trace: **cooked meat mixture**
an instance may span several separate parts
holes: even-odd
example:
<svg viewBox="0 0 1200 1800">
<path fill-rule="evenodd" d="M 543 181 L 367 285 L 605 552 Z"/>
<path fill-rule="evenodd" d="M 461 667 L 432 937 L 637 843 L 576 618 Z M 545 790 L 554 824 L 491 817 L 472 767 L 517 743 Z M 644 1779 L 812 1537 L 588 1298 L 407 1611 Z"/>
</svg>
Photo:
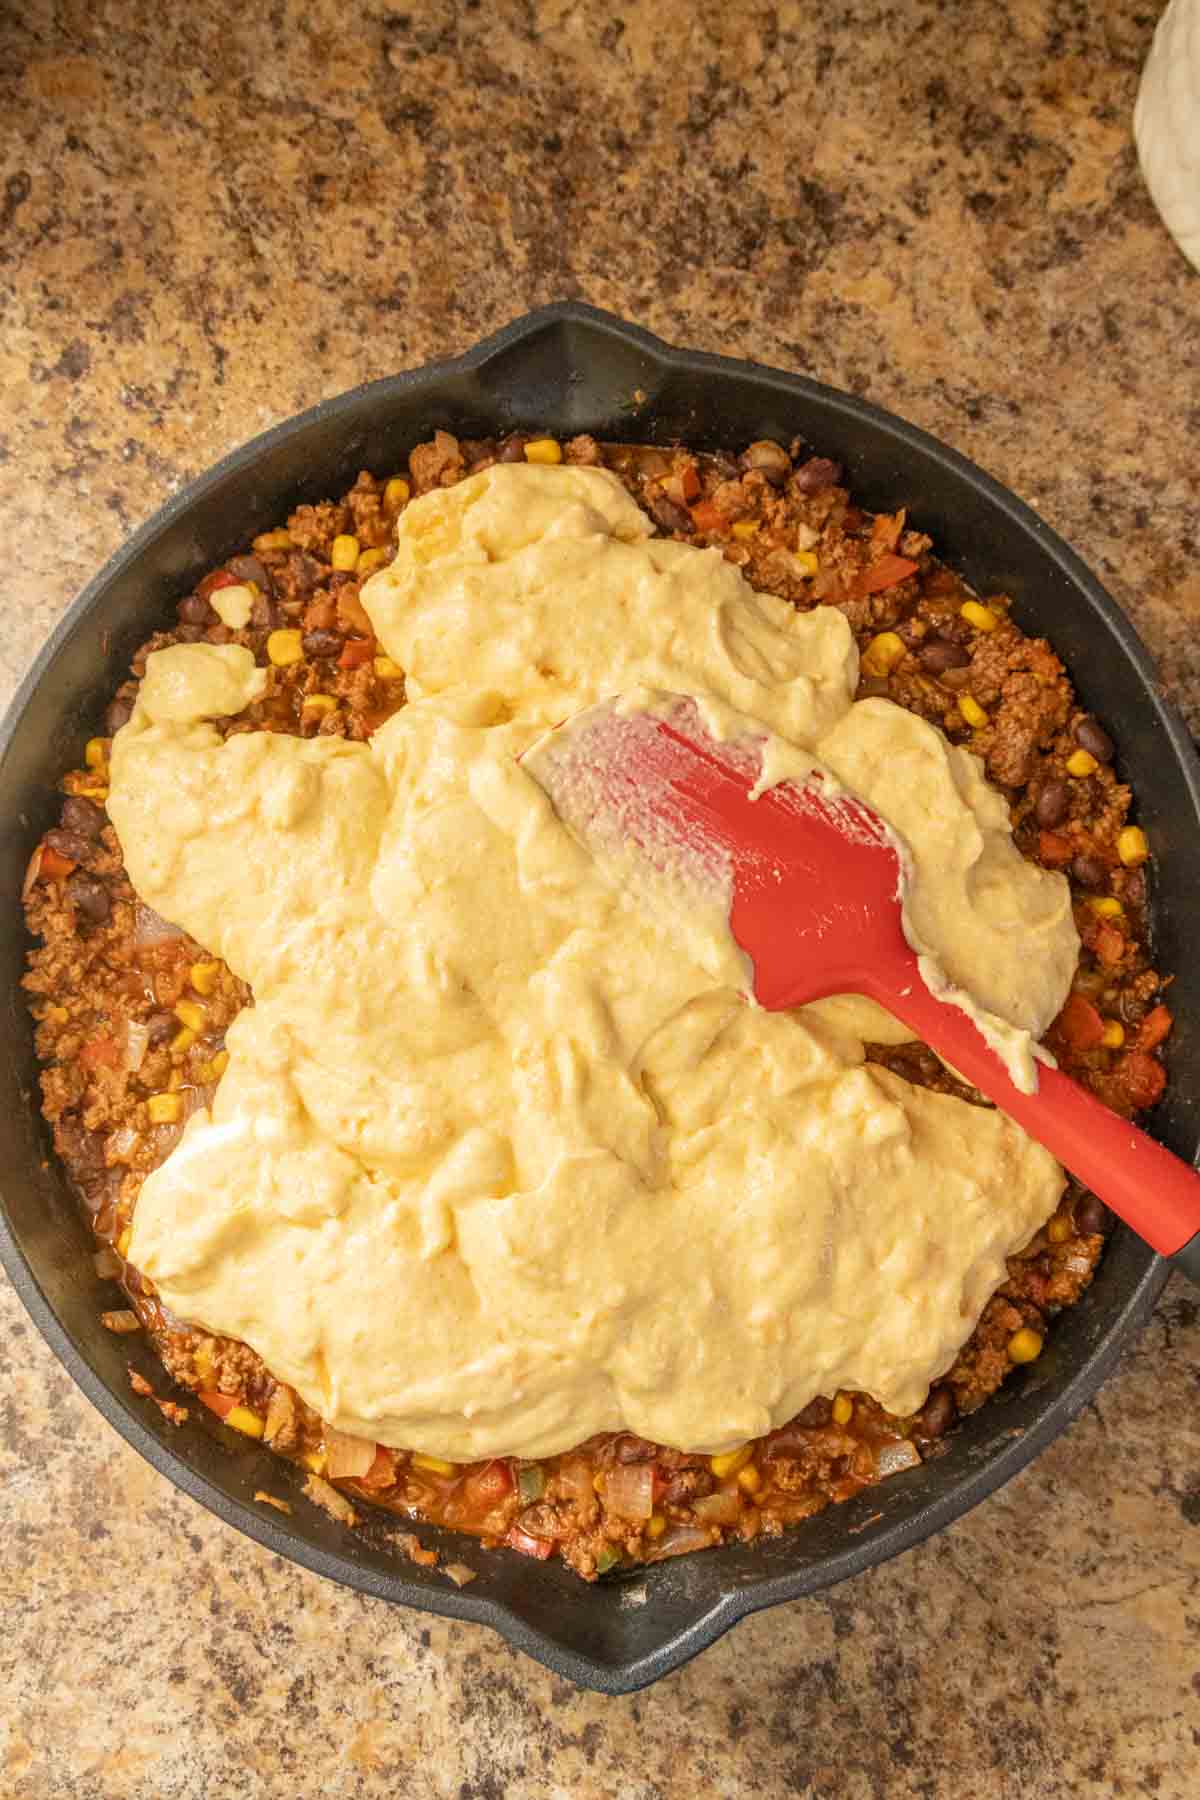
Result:
<svg viewBox="0 0 1200 1800">
<path fill-rule="evenodd" d="M 1037 1358 L 1055 1313 L 1079 1300 L 1099 1261 L 1110 1219 L 1098 1199 L 1072 1183 L 1054 1217 L 1017 1258 L 963 1351 L 914 1417 L 893 1417 L 859 1392 L 820 1397 L 785 1427 L 724 1456 L 696 1456 L 624 1434 L 600 1436 L 538 1464 L 503 1458 L 468 1466 L 349 1439 L 332 1430 L 243 1343 L 208 1335 L 164 1314 L 152 1286 L 124 1258 L 140 1181 L 170 1153 L 190 1112 L 207 1104 L 225 1067 L 224 1032 L 251 994 L 223 965 L 136 900 L 105 812 L 109 739 L 128 718 L 148 654 L 176 642 L 242 643 L 271 674 L 265 696 L 225 728 L 366 738 L 405 701 L 404 672 L 376 645 L 358 586 L 390 557 L 397 518 L 412 497 L 502 460 L 602 465 L 614 470 L 663 535 L 720 549 L 752 582 L 803 609 L 830 604 L 845 613 L 863 653 L 859 695 L 886 695 L 974 749 L 1010 803 L 1018 846 L 1026 857 L 1069 875 L 1083 949 L 1072 992 L 1047 1040 L 1063 1067 L 1126 1117 L 1155 1104 L 1166 1082 L 1160 1052 L 1172 1019 L 1147 951 L 1146 837 L 1128 818 L 1132 796 L 1114 772 L 1114 744 L 1102 724 L 1080 707 L 1051 645 L 1020 631 L 1002 594 L 979 598 L 933 556 L 931 542 L 899 513 L 872 516 L 852 503 L 837 465 L 796 443 L 755 442 L 739 455 L 541 438 L 463 441 L 443 431 L 411 452 L 407 475 L 362 475 L 344 499 L 303 506 L 180 598 L 175 620 L 141 646 L 79 768 L 65 775 L 60 822 L 33 851 L 24 892 L 29 928 L 39 940 L 26 979 L 36 1021 L 45 1118 L 98 1238 L 97 1273 L 121 1284 L 125 1303 L 103 1315 L 113 1332 L 147 1331 L 171 1378 L 221 1420 L 307 1468 L 318 1501 L 352 1523 L 355 1499 L 464 1531 L 540 1559 L 559 1554 L 584 1578 L 719 1543 L 775 1533 L 937 1452 L 960 1416 L 980 1406 L 1015 1366 Z M 983 1103 L 922 1046 L 868 1046 L 868 1056 L 910 1081 Z"/>
</svg>

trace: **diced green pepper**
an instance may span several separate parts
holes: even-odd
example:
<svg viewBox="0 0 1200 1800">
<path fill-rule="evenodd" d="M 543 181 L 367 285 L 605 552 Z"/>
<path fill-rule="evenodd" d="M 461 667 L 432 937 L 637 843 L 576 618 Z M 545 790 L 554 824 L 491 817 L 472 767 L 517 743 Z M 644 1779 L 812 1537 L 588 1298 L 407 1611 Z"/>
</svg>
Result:
<svg viewBox="0 0 1200 1800">
<path fill-rule="evenodd" d="M 518 1471 L 518 1490 L 521 1503 L 526 1504 L 540 1500 L 544 1496 L 546 1482 L 544 1470 L 540 1464 L 534 1463 L 520 1467 Z"/>
<path fill-rule="evenodd" d="M 611 1545 L 605 1545 L 600 1551 L 597 1556 L 596 1566 L 598 1575 L 603 1575 L 608 1572 L 622 1560 L 619 1550 Z"/>
</svg>

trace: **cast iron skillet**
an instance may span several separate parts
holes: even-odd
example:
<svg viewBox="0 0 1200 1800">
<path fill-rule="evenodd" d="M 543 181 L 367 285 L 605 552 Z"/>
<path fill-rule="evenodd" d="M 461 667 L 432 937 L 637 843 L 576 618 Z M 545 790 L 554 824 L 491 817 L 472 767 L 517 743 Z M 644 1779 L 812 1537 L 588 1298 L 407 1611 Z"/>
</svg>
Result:
<svg viewBox="0 0 1200 1800">
<path fill-rule="evenodd" d="M 362 466 L 386 474 L 438 425 L 472 437 L 526 428 L 713 447 L 795 435 L 846 465 L 853 494 L 872 510 L 904 505 L 948 561 L 984 590 L 1010 593 L 1019 622 L 1048 636 L 1063 656 L 1085 702 L 1116 730 L 1123 774 L 1134 783 L 1157 861 L 1156 955 L 1176 976 L 1170 1086 L 1153 1128 L 1180 1155 L 1196 1154 L 1200 1053 L 1190 1021 L 1200 1015 L 1200 963 L 1185 930 L 1200 884 L 1200 778 L 1190 742 L 1130 624 L 1077 558 L 1031 511 L 962 457 L 880 409 L 811 381 L 751 364 L 674 350 L 646 333 L 582 304 L 558 304 L 528 315 L 460 358 L 359 387 L 276 428 L 225 458 L 146 523 L 77 599 L 32 667 L 0 730 L 0 879 L 9 898 L 0 927 L 0 981 L 9 1016 L 0 1049 L 0 1257 L 44 1337 L 104 1417 L 168 1479 L 267 1547 L 361 1591 L 420 1609 L 484 1623 L 564 1677 L 605 1692 L 630 1692 L 679 1666 L 749 1612 L 816 1591 L 896 1555 L 966 1511 L 1009 1478 L 1059 1433 L 1095 1392 L 1151 1309 L 1165 1279 L 1164 1264 L 1123 1228 L 1115 1233 L 1089 1296 L 1056 1324 L 1043 1357 L 955 1433 L 945 1456 L 829 1510 L 779 1539 L 676 1559 L 620 1580 L 587 1586 L 555 1562 L 541 1564 L 427 1529 L 421 1535 L 480 1571 L 463 1591 L 389 1550 L 386 1525 L 348 1534 L 303 1499 L 292 1469 L 202 1412 L 177 1431 L 128 1389 L 129 1342 L 105 1332 L 97 1315 L 113 1291 L 94 1276 L 89 1238 L 39 1119 L 30 1022 L 18 984 L 27 945 L 17 898 L 30 849 L 56 813 L 55 780 L 79 755 L 134 650 L 201 574 L 300 503 L 344 492 Z M 287 1520 L 252 1503 L 255 1488 L 291 1493 L 295 1514 Z M 160 1367 L 141 1347 L 131 1354 L 162 1389 Z"/>
</svg>

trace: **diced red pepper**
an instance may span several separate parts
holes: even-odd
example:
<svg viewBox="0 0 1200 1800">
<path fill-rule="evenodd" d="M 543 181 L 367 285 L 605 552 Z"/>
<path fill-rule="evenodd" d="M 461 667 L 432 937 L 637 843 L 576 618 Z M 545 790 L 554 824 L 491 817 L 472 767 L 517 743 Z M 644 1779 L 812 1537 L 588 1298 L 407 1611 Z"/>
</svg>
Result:
<svg viewBox="0 0 1200 1800">
<path fill-rule="evenodd" d="M 79 1062 L 84 1069 L 92 1070 L 101 1066 L 115 1068 L 119 1066 L 121 1059 L 121 1052 L 115 1040 L 107 1034 L 100 1034 L 84 1043 L 79 1055 Z"/>
<path fill-rule="evenodd" d="M 377 1443 L 373 1462 L 361 1479 L 363 1486 L 374 1489 L 384 1489 L 394 1485 L 396 1477 L 396 1465 L 394 1453 L 384 1446 Z"/>
<path fill-rule="evenodd" d="M 916 572 L 918 567 L 917 563 L 893 554 L 885 554 L 858 576 L 854 584 L 854 592 L 857 597 L 862 597 L 885 590 L 897 584 Z"/>
<path fill-rule="evenodd" d="M 206 1407 L 223 1420 L 227 1418 L 229 1414 L 238 1404 L 236 1397 L 227 1395 L 214 1390 L 198 1390 L 197 1397 Z"/>
<path fill-rule="evenodd" d="M 905 509 L 901 509 L 895 515 L 881 514 L 876 516 L 872 526 L 871 541 L 873 546 L 889 552 L 894 552 L 906 519 Z"/>
<path fill-rule="evenodd" d="M 76 863 L 48 846 L 43 846 L 38 871 L 38 876 L 53 879 L 61 879 L 73 872 L 76 867 Z"/>
<path fill-rule="evenodd" d="M 375 653 L 374 641 L 370 639 L 352 637 L 347 639 L 338 660 L 338 667 L 346 669 L 352 669 L 362 666 L 371 660 Z"/>
<path fill-rule="evenodd" d="M 728 525 L 729 520 L 712 501 L 705 499 L 691 508 L 691 516 L 696 529 L 701 532 L 717 532 L 722 530 Z"/>
<path fill-rule="evenodd" d="M 1090 946 L 1101 963 L 1106 967 L 1116 967 L 1121 961 L 1126 951 L 1126 941 L 1124 936 L 1117 928 L 1106 921 L 1102 921 L 1094 934 Z"/>
<path fill-rule="evenodd" d="M 1075 852 L 1072 842 L 1059 834 L 1043 829 L 1039 834 L 1039 859 L 1045 866 L 1053 868 L 1063 867 L 1073 859 Z"/>
<path fill-rule="evenodd" d="M 1117 1071 L 1121 1087 L 1133 1109 L 1142 1110 L 1153 1106 L 1161 1096 L 1166 1084 L 1166 1073 L 1163 1067 L 1151 1054 L 1135 1048 L 1121 1058 Z"/>
<path fill-rule="evenodd" d="M 701 488 L 699 476 L 694 463 L 686 463 L 679 472 L 680 487 L 685 502 L 690 504 L 700 494 Z"/>
<path fill-rule="evenodd" d="M 198 585 L 196 592 L 201 598 L 209 599 L 213 593 L 225 587 L 236 585 L 240 585 L 238 578 L 226 569 L 221 569 L 206 576 Z"/>
<path fill-rule="evenodd" d="M 553 1541 L 534 1537 L 515 1524 L 508 1532 L 505 1542 L 511 1548 L 525 1555 L 541 1560 L 547 1560 L 553 1552 Z"/>
<path fill-rule="evenodd" d="M 1098 1010 L 1082 994 L 1072 993 L 1058 1017 L 1057 1029 L 1064 1041 L 1075 1048 L 1086 1050 L 1097 1047 L 1101 1042 L 1105 1028 L 1104 1020 Z"/>
<path fill-rule="evenodd" d="M 1151 1051 L 1163 1042 L 1172 1028 L 1173 1018 L 1168 1008 L 1160 1003 L 1147 1014 L 1138 1031 L 1135 1048 L 1140 1051 Z"/>
</svg>

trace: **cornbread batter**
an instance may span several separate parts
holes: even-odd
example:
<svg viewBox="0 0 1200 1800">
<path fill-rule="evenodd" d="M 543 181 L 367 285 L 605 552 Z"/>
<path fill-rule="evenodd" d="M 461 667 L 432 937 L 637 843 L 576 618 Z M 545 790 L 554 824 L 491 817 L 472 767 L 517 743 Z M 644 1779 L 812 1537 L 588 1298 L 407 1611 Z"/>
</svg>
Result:
<svg viewBox="0 0 1200 1800">
<path fill-rule="evenodd" d="M 410 702 L 365 745 L 254 732 L 221 741 L 210 723 L 254 699 L 265 676 L 238 647 L 180 646 L 150 656 L 135 715 L 114 742 L 109 806 L 134 884 L 148 903 L 221 955 L 256 995 L 228 1032 L 229 1065 L 214 1102 L 140 1191 L 130 1255 L 177 1314 L 244 1340 L 338 1428 L 460 1461 L 498 1453 L 540 1456 L 623 1426 L 661 1443 L 718 1451 L 792 1417 L 814 1394 L 863 1388 L 892 1410 L 913 1411 L 969 1333 L 1005 1262 L 1054 1208 L 1063 1183 L 1057 1165 L 1003 1118 L 866 1066 L 846 1014 L 763 1015 L 710 972 L 723 946 L 689 946 L 600 877 L 516 759 L 547 726 L 597 699 L 639 686 L 699 695 L 818 755 L 904 836 L 912 861 L 908 914 L 950 980 L 1011 1026 L 1039 1034 L 1066 996 L 1077 948 L 1065 882 L 1023 862 L 974 760 L 884 700 L 851 705 L 857 662 L 847 623 L 831 608 L 804 615 L 748 586 L 720 554 L 648 537 L 650 523 L 612 478 L 598 470 L 497 466 L 406 509 L 395 562 L 362 590 L 380 641 L 408 674 Z"/>
</svg>

